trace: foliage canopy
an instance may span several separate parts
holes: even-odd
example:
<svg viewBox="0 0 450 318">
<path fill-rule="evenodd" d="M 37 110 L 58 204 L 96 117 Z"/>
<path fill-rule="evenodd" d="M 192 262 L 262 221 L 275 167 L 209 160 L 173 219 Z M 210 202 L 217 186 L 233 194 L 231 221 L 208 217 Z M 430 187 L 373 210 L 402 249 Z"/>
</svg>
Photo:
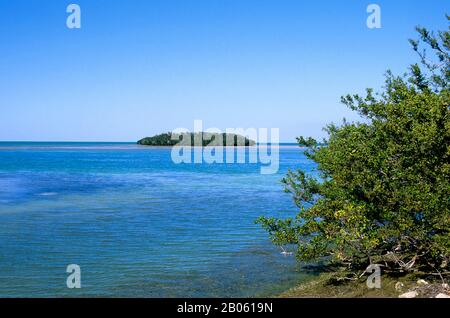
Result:
<svg viewBox="0 0 450 318">
<path fill-rule="evenodd" d="M 289 172 L 283 181 L 286 191 L 291 193 L 299 211 L 295 218 L 279 219 L 262 217 L 257 221 L 268 231 L 273 242 L 280 245 L 295 244 L 298 259 L 306 261 L 326 259 L 333 263 L 344 264 L 353 270 L 377 263 L 396 271 L 405 271 L 421 269 L 442 272 L 448 271 L 450 256 L 450 94 L 449 86 L 450 70 L 450 33 L 447 29 L 436 34 L 418 26 L 419 40 L 410 40 L 413 50 L 419 54 L 420 63 L 411 65 L 408 73 L 402 76 L 395 76 L 388 71 L 382 93 L 376 93 L 368 88 L 365 96 L 349 95 L 342 97 L 342 102 L 363 117 L 360 122 L 344 122 L 339 126 L 332 124 L 325 127 L 329 137 L 321 145 L 311 138 L 298 137 L 299 146 L 306 147 L 305 155 L 316 163 L 320 178 L 314 178 L 301 170 Z M 423 48 L 424 44 L 433 54 L 430 59 Z"/>
</svg>

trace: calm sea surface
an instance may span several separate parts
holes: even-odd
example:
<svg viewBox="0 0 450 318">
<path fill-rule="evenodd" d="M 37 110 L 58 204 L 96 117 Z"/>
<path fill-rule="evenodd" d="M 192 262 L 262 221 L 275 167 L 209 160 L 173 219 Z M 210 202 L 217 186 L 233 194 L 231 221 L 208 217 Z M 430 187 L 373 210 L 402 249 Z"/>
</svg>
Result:
<svg viewBox="0 0 450 318">
<path fill-rule="evenodd" d="M 297 147 L 280 147 L 280 173 L 271 175 L 260 175 L 260 164 L 174 164 L 171 159 L 171 150 L 164 148 L 148 148 L 126 143 L 0 143 L 0 297 L 56 296 L 193 297 L 233 297 L 266 296 L 282 291 L 309 277 L 295 262 L 294 258 L 281 255 L 280 250 L 270 244 L 266 233 L 253 221 L 260 215 L 291 216 L 297 211 L 289 195 L 283 192 L 280 180 L 289 168 L 312 170 L 313 166 Z M 66 266 L 77 263 L 81 268 L 81 289 L 68 289 L 66 285 Z"/>
</svg>

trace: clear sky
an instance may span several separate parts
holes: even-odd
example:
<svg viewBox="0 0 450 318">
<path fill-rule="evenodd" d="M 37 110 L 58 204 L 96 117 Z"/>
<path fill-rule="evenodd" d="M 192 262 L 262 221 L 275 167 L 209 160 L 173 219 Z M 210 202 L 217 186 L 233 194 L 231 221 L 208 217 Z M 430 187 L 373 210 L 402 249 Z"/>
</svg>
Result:
<svg viewBox="0 0 450 318">
<path fill-rule="evenodd" d="M 354 0 L 329 1 L 281 0 L 121 0 L 66 0 L 0 0 L 0 140 L 55 141 L 135 141 L 142 137 L 181 127 L 193 129 L 193 120 L 202 119 L 205 127 L 280 128 L 281 141 L 293 141 L 297 135 L 325 136 L 321 130 L 326 123 L 355 118 L 339 101 L 342 94 L 364 91 L 365 87 L 381 88 L 384 72 L 389 68 L 398 73 L 403 73 L 409 64 L 417 60 L 406 39 L 415 37 L 414 27 L 418 24 L 434 29 L 447 28 L 445 13 L 450 13 L 450 0 L 419 1 L 413 0 L 368 1 Z M 366 6 L 375 2 L 381 6 L 381 29 L 366 28 Z M 66 25 L 66 8 L 71 2 L 81 6 L 81 29 L 68 29 Z"/>
</svg>

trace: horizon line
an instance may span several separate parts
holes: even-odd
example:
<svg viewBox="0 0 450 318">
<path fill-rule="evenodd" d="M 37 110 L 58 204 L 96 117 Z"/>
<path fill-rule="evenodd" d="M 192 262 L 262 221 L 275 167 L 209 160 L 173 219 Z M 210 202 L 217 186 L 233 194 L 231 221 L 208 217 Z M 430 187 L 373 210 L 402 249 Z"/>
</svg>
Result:
<svg viewBox="0 0 450 318">
<path fill-rule="evenodd" d="M 36 141 L 24 140 L 0 140 L 0 143 L 137 143 L 137 141 L 85 141 L 81 141 L 55 140 L 40 140 Z M 295 141 L 281 141 L 277 143 L 272 143 L 275 144 L 289 143 L 293 143 L 297 144 L 297 142 Z M 269 142 L 265 143 L 262 144 L 272 144 Z"/>
</svg>

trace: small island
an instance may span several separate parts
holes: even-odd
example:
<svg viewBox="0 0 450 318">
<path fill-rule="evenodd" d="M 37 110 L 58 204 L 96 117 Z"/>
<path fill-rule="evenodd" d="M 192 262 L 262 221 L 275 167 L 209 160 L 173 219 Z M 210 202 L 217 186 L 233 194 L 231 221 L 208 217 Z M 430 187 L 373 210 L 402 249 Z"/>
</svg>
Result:
<svg viewBox="0 0 450 318">
<path fill-rule="evenodd" d="M 233 147 L 242 146 L 255 146 L 256 142 L 243 136 L 238 134 L 222 133 L 211 133 L 203 132 L 193 133 L 187 132 L 175 135 L 171 132 L 167 132 L 150 137 L 146 137 L 137 141 L 137 144 L 148 146 L 173 146 L 177 145 L 186 146 L 201 146 L 205 147 L 210 146 L 235 146 Z"/>
</svg>

